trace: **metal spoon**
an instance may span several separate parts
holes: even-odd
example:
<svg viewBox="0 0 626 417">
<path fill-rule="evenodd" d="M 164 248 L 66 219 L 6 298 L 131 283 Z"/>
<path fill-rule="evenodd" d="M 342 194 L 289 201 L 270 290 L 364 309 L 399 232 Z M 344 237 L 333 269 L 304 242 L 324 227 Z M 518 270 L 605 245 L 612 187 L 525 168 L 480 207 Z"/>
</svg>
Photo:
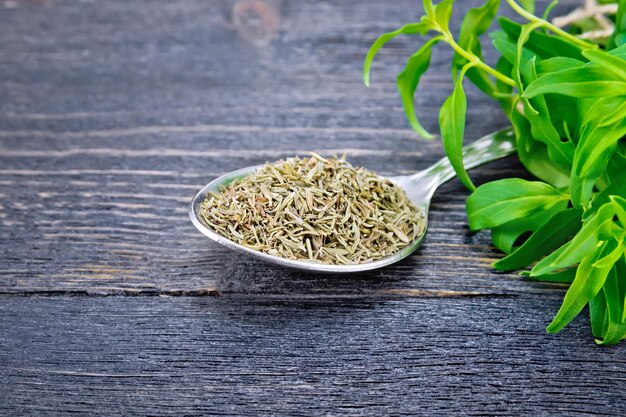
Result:
<svg viewBox="0 0 626 417">
<path fill-rule="evenodd" d="M 426 234 L 428 219 L 428 214 L 431 198 L 438 187 L 454 177 L 455 173 L 447 158 L 443 158 L 432 166 L 413 175 L 397 176 L 388 179 L 402 187 L 416 207 L 423 210 L 425 225 L 423 234 L 415 239 L 409 246 L 383 259 L 365 263 L 349 265 L 333 265 L 308 262 L 304 260 L 293 260 L 271 255 L 248 248 L 230 240 L 218 234 L 204 224 L 200 219 L 199 213 L 202 203 L 209 192 L 216 192 L 223 186 L 238 178 L 244 177 L 256 171 L 261 166 L 254 166 L 240 169 L 224 175 L 214 180 L 201 189 L 193 199 L 189 213 L 192 222 L 199 231 L 216 242 L 229 248 L 274 264 L 295 269 L 312 272 L 339 273 L 349 273 L 377 269 L 398 262 L 412 253 L 420 246 Z M 465 168 L 470 169 L 514 153 L 516 149 L 514 144 L 513 133 L 509 128 L 486 136 L 463 148 Z"/>
</svg>

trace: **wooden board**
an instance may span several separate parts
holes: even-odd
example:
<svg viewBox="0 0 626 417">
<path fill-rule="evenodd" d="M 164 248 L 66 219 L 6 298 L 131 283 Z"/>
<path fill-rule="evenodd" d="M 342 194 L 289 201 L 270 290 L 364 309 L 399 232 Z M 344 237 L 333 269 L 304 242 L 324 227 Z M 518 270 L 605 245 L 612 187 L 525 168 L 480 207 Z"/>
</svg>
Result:
<svg viewBox="0 0 626 417">
<path fill-rule="evenodd" d="M 531 282 L 514 273 L 495 273 L 489 265 L 502 255 L 492 247 L 488 233 L 469 233 L 463 206 L 468 192 L 455 180 L 438 190 L 431 208 L 429 234 L 422 249 L 403 262 L 383 270 L 346 277 L 292 272 L 244 258 L 208 241 L 193 228 L 186 215 L 194 192 L 220 173 L 312 150 L 324 155 L 345 154 L 350 161 L 388 175 L 409 173 L 426 167 L 444 155 L 439 141 L 420 141 L 407 126 L 394 85 L 395 75 L 422 41 L 408 36 L 390 42 L 373 65 L 372 88 L 364 88 L 360 76 L 363 55 L 375 37 L 419 15 L 419 1 L 345 1 L 213 0 L 75 2 L 68 0 L 0 1 L 0 377 L 0 401 L 6 413 L 77 412 L 160 414 L 204 413 L 237 414 L 414 414 L 427 409 L 433 413 L 524 414 L 625 413 L 624 348 L 596 349 L 585 318 L 556 337 L 543 333 L 566 288 L 561 285 Z M 437 132 L 437 109 L 451 89 L 448 49 L 440 48 L 415 102 L 426 127 Z M 468 141 L 507 125 L 499 109 L 474 89 L 469 88 Z M 472 171 L 476 183 L 509 176 L 530 177 L 513 157 Z M 456 28 L 464 12 L 479 1 L 461 1 L 455 15 Z M 578 1 L 562 1 L 557 11 L 570 10 Z M 485 47 L 487 59 L 494 59 L 493 49 Z"/>
<path fill-rule="evenodd" d="M 558 298 L 542 296 L 517 298 L 373 299 L 318 298 L 313 300 L 262 297 L 186 298 L 1 297 L 0 360 L 3 388 L 0 392 L 0 413 L 39 415 L 45 413 L 120 415 L 351 415 L 624 415 L 624 368 L 626 359 L 621 348 L 600 348 L 589 343 L 585 321 L 579 319 L 567 333 L 556 337 L 542 337 L 544 321 L 559 304 Z"/>
<path fill-rule="evenodd" d="M 378 34 L 403 22 L 414 7 L 409 1 L 389 6 L 377 1 L 310 4 L 306 2 L 262 3 L 281 20 L 270 41 L 260 45 L 245 40 L 233 19 L 243 3 L 219 1 L 142 2 L 97 4 L 55 1 L 34 5 L 26 1 L 0 15 L 0 80 L 0 185 L 2 229 L 0 293 L 177 294 L 244 292 L 277 293 L 286 291 L 302 278 L 314 291 L 361 291 L 357 281 L 305 277 L 241 257 L 208 241 L 193 228 L 186 215 L 191 196 L 214 176 L 242 167 L 313 150 L 325 155 L 345 153 L 351 161 L 386 174 L 410 173 L 428 166 L 443 155 L 439 141 L 421 141 L 407 127 L 393 81 L 405 58 L 421 41 L 405 37 L 388 45 L 374 65 L 372 89 L 364 88 L 360 73 L 364 52 Z M 467 193 L 455 180 L 438 193 L 431 210 L 430 233 L 422 250 L 399 266 L 355 278 L 396 282 L 395 289 L 495 293 L 555 290 L 553 285 L 525 283 L 516 274 L 494 275 L 489 265 L 501 255 L 491 247 L 488 234 L 469 234 L 463 207 Z M 416 102 L 427 126 L 437 131 L 436 110 L 452 86 L 446 69 L 450 52 L 441 47 Z M 470 88 L 471 105 L 467 131 L 471 140 L 507 124 L 499 109 Z M 478 170 L 473 176 L 479 183 L 496 176 L 527 175 L 512 158 Z"/>
</svg>

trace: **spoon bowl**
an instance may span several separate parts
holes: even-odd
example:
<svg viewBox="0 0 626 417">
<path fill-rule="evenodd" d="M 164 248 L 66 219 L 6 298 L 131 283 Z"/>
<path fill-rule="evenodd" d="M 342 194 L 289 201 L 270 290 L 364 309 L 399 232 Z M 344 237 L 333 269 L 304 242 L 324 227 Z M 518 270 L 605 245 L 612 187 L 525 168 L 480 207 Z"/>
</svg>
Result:
<svg viewBox="0 0 626 417">
<path fill-rule="evenodd" d="M 196 228 L 203 234 L 217 243 L 239 252 L 276 265 L 309 272 L 330 273 L 350 273 L 361 272 L 381 268 L 397 262 L 405 258 L 415 251 L 422 243 L 427 232 L 428 220 L 428 214 L 431 198 L 438 187 L 455 176 L 454 171 L 447 158 L 443 158 L 432 166 L 413 175 L 398 176 L 387 178 L 401 187 L 415 206 L 423 212 L 425 224 L 422 234 L 415 239 L 406 247 L 382 259 L 364 263 L 344 265 L 325 264 L 301 260 L 288 259 L 258 251 L 239 244 L 215 232 L 202 221 L 200 215 L 201 205 L 209 192 L 216 192 L 236 179 L 248 176 L 261 167 L 260 165 L 243 168 L 220 176 L 203 187 L 193 198 L 189 212 L 190 219 Z M 507 156 L 515 152 L 513 133 L 509 128 L 502 131 L 496 132 L 477 140 L 463 149 L 465 168 L 470 169 L 491 161 Z"/>
</svg>

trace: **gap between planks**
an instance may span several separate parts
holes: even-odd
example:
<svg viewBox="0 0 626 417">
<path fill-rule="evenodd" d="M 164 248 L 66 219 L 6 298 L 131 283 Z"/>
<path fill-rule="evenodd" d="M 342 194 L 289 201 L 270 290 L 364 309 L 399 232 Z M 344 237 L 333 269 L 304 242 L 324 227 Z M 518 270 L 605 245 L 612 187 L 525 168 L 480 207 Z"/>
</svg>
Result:
<svg viewBox="0 0 626 417">
<path fill-rule="evenodd" d="M 0 131 L 0 138 L 13 138 L 20 137 L 49 139 L 64 138 L 100 138 L 125 137 L 150 134 L 195 133 L 298 133 L 346 133 L 364 135 L 376 135 L 387 134 L 399 137 L 415 139 L 418 135 L 407 128 L 378 128 L 356 127 L 272 127 L 256 125 L 234 125 L 201 124 L 189 126 L 174 126 L 160 125 L 120 129 L 111 129 L 55 132 L 42 130 L 8 130 Z"/>
<path fill-rule="evenodd" d="M 80 112 L 56 113 L 28 113 L 8 112 L 0 113 L 0 118 L 6 119 L 29 120 L 68 120 L 92 118 L 112 117 L 116 117 L 132 115 L 159 115 L 165 113 L 169 115 L 174 114 L 180 115 L 197 114 L 203 115 L 214 109 L 200 107 L 186 108 L 166 108 L 159 110 L 128 110 L 106 111 Z M 403 107 L 399 106 L 372 106 L 344 108 L 339 108 L 320 105 L 321 106 L 295 106 L 291 107 L 279 106 L 271 106 L 266 103 L 262 108 L 269 112 L 273 112 L 288 111 L 290 114 L 294 112 L 305 113 L 325 114 L 330 112 L 334 114 L 341 113 L 354 114 L 352 113 L 361 114 L 365 112 L 379 111 L 384 112 L 399 112 L 403 111 Z M 241 113 L 247 111 L 257 114 L 260 108 L 254 106 L 232 106 L 220 106 L 220 110 L 227 112 L 234 112 Z M 434 109 L 438 107 L 430 106 Z"/>
<path fill-rule="evenodd" d="M 228 296 L 228 298 L 248 298 L 280 300 L 307 299 L 331 300 L 338 299 L 418 298 L 512 298 L 520 296 L 520 294 L 509 292 L 490 292 L 447 290 L 405 289 L 367 290 L 356 293 L 341 293 L 336 291 L 318 290 L 313 294 L 299 293 L 255 293 L 247 294 L 231 292 L 223 292 L 215 288 L 185 289 L 145 289 L 114 287 L 97 287 L 88 289 L 78 288 L 55 289 L 39 288 L 0 288 L 0 296 L 76 296 L 99 297 L 122 296 L 136 297 L 140 296 L 153 297 L 217 297 Z"/>
<path fill-rule="evenodd" d="M 209 151 L 157 148 L 153 149 L 139 150 L 104 148 L 93 148 L 91 149 L 71 149 L 60 151 L 14 150 L 0 149 L 0 157 L 19 158 L 65 158 L 77 156 L 102 156 L 136 158 L 151 157 L 191 157 L 214 158 L 243 158 L 247 159 L 256 158 L 279 158 L 292 155 L 305 156 L 309 155 L 313 152 L 328 157 L 346 155 L 346 157 L 363 157 L 368 156 L 417 158 L 423 156 L 423 152 L 415 151 L 407 151 L 403 152 L 392 150 L 347 148 L 325 149 L 279 149 L 275 150 L 261 149 L 256 150 L 240 149 L 228 149 Z"/>
</svg>

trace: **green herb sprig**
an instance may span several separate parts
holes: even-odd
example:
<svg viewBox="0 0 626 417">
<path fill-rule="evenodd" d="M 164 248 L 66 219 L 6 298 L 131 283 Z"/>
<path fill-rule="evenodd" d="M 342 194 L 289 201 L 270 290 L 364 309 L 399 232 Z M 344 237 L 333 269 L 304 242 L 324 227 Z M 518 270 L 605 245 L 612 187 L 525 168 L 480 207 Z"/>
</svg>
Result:
<svg viewBox="0 0 626 417">
<path fill-rule="evenodd" d="M 383 45 L 399 34 L 433 35 L 410 57 L 397 79 L 397 85 L 409 123 L 424 139 L 433 137 L 419 122 L 414 109 L 413 99 L 421 78 L 429 67 L 432 48 L 439 43 L 446 43 L 455 51 L 451 64 L 453 91 L 440 109 L 439 122 L 444 149 L 460 180 L 472 192 L 467 202 L 468 221 L 472 230 L 491 229 L 493 244 L 508 255 L 493 265 L 502 271 L 532 267 L 523 273 L 531 279 L 571 284 L 560 309 L 548 327 L 548 332 L 559 332 L 589 304 L 593 334 L 598 344 L 615 344 L 626 337 L 626 0 L 620 0 L 611 22 L 615 30 L 606 42 L 594 43 L 576 36 L 581 31 L 574 26 L 571 33 L 548 21 L 548 15 L 557 2 L 553 1 L 541 17 L 535 15 L 534 1 L 505 1 L 526 23 L 520 24 L 504 17 L 498 17 L 499 29 L 488 34 L 500 56 L 495 67 L 484 61 L 480 39 L 490 28 L 501 4 L 501 0 L 488 0 L 465 15 L 458 33 L 454 35 L 449 25 L 455 0 L 445 0 L 435 4 L 430 0 L 423 0 L 424 14 L 420 20 L 379 37 L 368 51 L 364 66 L 364 83 L 368 85 L 372 60 Z M 529 181 L 513 178 L 491 182 L 476 188 L 464 168 L 462 150 L 467 104 L 463 83 L 466 78 L 498 103 L 514 127 L 519 161 L 540 181 Z"/>
</svg>

